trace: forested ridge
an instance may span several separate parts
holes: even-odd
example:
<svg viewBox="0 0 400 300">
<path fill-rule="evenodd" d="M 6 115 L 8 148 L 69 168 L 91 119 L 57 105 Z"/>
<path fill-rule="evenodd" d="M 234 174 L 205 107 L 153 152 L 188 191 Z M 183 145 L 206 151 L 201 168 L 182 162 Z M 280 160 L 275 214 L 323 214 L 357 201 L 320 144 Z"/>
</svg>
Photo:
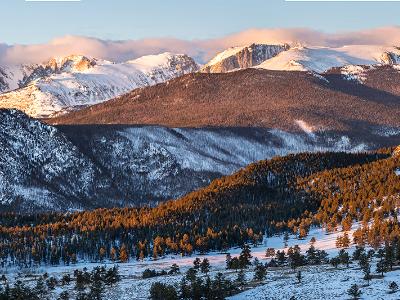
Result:
<svg viewBox="0 0 400 300">
<path fill-rule="evenodd" d="M 230 176 L 226 176 L 213 181 L 208 187 L 195 191 L 179 199 L 168 201 L 156 207 L 102 209 L 64 214 L 56 213 L 19 216 L 11 213 L 1 215 L 0 238 L 0 252 L 2 266 L 13 264 L 24 266 L 43 264 L 73 263 L 78 260 L 102 261 L 106 259 L 125 261 L 131 258 L 141 259 L 148 256 L 157 258 L 168 253 L 179 253 L 189 255 L 194 252 L 206 252 L 210 250 L 221 250 L 246 243 L 258 243 L 264 234 L 272 234 L 290 229 L 301 237 L 305 236 L 311 224 L 328 226 L 331 231 L 345 219 L 360 220 L 363 213 L 353 202 L 362 207 L 368 206 L 373 211 L 381 201 L 374 202 L 374 194 L 379 192 L 382 197 L 393 196 L 398 192 L 399 180 L 393 170 L 400 165 L 397 157 L 391 155 L 391 148 L 373 153 L 305 153 L 280 157 L 254 163 Z M 388 200 L 388 209 L 381 212 L 386 216 L 389 209 L 395 210 L 394 203 Z M 356 193 L 352 192 L 357 178 L 362 181 Z M 348 208 L 357 209 L 350 214 L 345 214 Z M 335 209 L 336 202 L 342 206 Z"/>
</svg>

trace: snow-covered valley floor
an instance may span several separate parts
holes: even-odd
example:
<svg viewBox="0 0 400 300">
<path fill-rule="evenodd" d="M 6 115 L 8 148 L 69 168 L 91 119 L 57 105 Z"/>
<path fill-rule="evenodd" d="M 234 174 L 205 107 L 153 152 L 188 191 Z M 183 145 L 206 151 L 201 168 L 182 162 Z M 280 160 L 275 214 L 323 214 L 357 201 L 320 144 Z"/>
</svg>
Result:
<svg viewBox="0 0 400 300">
<path fill-rule="evenodd" d="M 400 284 L 400 268 L 396 267 L 382 278 L 375 272 L 376 266 L 376 258 L 371 263 L 371 271 L 375 278 L 371 280 L 369 287 L 363 277 L 363 273 L 357 262 L 353 262 L 348 269 L 341 265 L 336 269 L 330 265 L 308 266 L 300 267 L 302 275 L 301 283 L 297 282 L 296 276 L 297 272 L 288 267 L 276 268 L 269 268 L 265 281 L 251 284 L 246 290 L 229 298 L 233 300 L 250 299 L 254 300 L 263 299 L 300 299 L 348 299 L 347 291 L 352 284 L 357 284 L 362 292 L 361 299 L 400 299 L 400 291 L 392 294 L 388 293 L 390 282 L 394 281 Z M 213 252 L 206 255 L 194 255 L 190 257 L 169 256 L 156 260 L 149 259 L 142 261 L 131 260 L 127 263 L 117 263 L 122 279 L 115 287 L 107 288 L 105 298 L 109 300 L 148 299 L 151 286 L 155 281 L 178 286 L 185 272 L 193 265 L 193 261 L 196 257 L 209 259 L 211 266 L 209 276 L 214 277 L 218 272 L 222 272 L 226 278 L 233 280 L 237 277 L 237 272 L 232 270 L 225 270 L 226 253 Z M 60 280 L 64 274 L 72 274 L 74 270 L 86 268 L 90 270 L 100 263 L 80 262 L 70 266 L 52 266 L 26 270 L 20 270 L 13 268 L 1 270 L 10 281 L 23 280 L 29 285 L 34 286 L 38 276 L 46 272 Z M 316 249 L 324 250 L 328 252 L 330 258 L 337 255 L 338 251 L 335 246 L 336 237 L 342 233 L 327 234 L 321 229 L 313 229 L 306 239 L 300 240 L 292 236 L 288 242 L 288 246 L 299 245 L 303 254 L 309 248 L 311 236 L 316 238 L 314 245 Z M 277 236 L 263 240 L 263 244 L 252 248 L 252 256 L 263 263 L 268 262 L 265 253 L 267 248 L 284 249 L 284 243 L 283 236 Z M 180 268 L 181 273 L 176 275 L 167 275 L 144 279 L 140 277 L 145 269 L 154 269 L 158 271 L 164 270 L 168 271 L 175 262 Z M 74 281 L 66 287 L 57 287 L 53 294 L 55 300 L 62 289 L 68 289 L 73 296 Z M 246 271 L 246 280 L 249 282 L 253 280 L 254 272 L 252 267 Z M 227 251 L 234 257 L 240 253 L 240 247 Z M 114 262 L 108 262 L 104 264 L 108 267 L 114 266 Z M 353 252 L 354 246 L 346 251 Z M 352 231 L 358 226 L 354 224 Z M 199 276 L 206 276 L 199 273 Z"/>
</svg>

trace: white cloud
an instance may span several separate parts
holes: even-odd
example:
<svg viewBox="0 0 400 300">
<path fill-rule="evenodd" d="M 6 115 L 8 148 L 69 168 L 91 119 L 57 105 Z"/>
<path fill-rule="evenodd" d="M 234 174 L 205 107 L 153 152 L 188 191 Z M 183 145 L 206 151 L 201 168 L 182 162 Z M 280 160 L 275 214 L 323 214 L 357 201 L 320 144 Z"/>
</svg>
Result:
<svg viewBox="0 0 400 300">
<path fill-rule="evenodd" d="M 202 40 L 184 40 L 169 38 L 159 38 L 136 40 L 113 41 L 87 37 L 75 36 L 67 36 L 56 38 L 45 44 L 25 45 L 12 45 L 0 44 L 0 64 L 6 65 L 33 62 L 42 62 L 52 57 L 74 54 L 80 54 L 117 61 L 122 61 L 148 54 L 155 54 L 167 51 L 178 53 L 185 53 L 193 57 L 200 62 L 205 62 L 218 52 L 231 46 L 239 46 L 254 42 L 271 43 L 299 43 L 322 46 L 338 46 L 360 44 L 400 45 L 400 26 L 393 26 L 353 32 L 327 33 L 303 28 L 283 29 L 251 29 L 216 39 Z"/>
</svg>

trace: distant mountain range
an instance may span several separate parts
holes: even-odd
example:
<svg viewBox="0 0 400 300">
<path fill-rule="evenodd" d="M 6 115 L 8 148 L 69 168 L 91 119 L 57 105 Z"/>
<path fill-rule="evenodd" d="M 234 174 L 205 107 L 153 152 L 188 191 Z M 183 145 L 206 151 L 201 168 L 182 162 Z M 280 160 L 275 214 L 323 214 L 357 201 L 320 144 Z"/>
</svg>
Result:
<svg viewBox="0 0 400 300">
<path fill-rule="evenodd" d="M 168 53 L 157 55 L 150 55 L 122 63 L 115 63 L 108 61 L 76 55 L 51 60 L 43 64 L 16 66 L 5 68 L 0 68 L 0 91 L 7 92 L 0 95 L 0 108 L 17 108 L 35 117 L 46 117 L 95 104 L 116 97 L 133 89 L 155 84 L 198 70 L 198 65 L 188 55 L 179 55 Z"/>
<path fill-rule="evenodd" d="M 17 108 L 34 117 L 53 117 L 67 112 L 81 109 L 116 97 L 135 89 L 157 84 L 192 72 L 219 73 L 231 72 L 251 68 L 255 68 L 271 70 L 311 72 L 322 75 L 336 68 L 341 68 L 341 74 L 347 78 L 362 81 L 364 70 L 377 66 L 390 65 L 397 69 L 397 65 L 400 61 L 400 50 L 395 47 L 368 45 L 355 45 L 338 48 L 294 46 L 284 44 L 278 45 L 252 44 L 247 46 L 233 47 L 221 52 L 201 68 L 189 56 L 167 53 L 146 56 L 133 60 L 121 63 L 115 63 L 99 59 L 77 55 L 73 55 L 56 59 L 52 59 L 45 63 L 19 66 L 0 66 L 0 96 L 0 108 Z"/>
<path fill-rule="evenodd" d="M 155 124 L 171 127 L 202 127 L 206 126 L 221 127 L 258 127 L 295 132 L 307 132 L 311 136 L 318 132 L 334 132 L 353 137 L 368 136 L 373 142 L 379 136 L 378 132 L 394 136 L 400 134 L 400 92 L 398 88 L 400 81 L 400 71 L 390 66 L 378 66 L 371 68 L 363 68 L 356 80 L 344 73 L 342 68 L 331 70 L 327 73 L 319 74 L 291 71 L 273 71 L 261 69 L 249 69 L 221 74 L 189 74 L 162 84 L 133 91 L 118 98 L 47 121 L 53 124 Z"/>
<path fill-rule="evenodd" d="M 254 161 L 296 152 L 333 151 L 362 151 L 400 144 L 400 80 L 399 51 L 396 47 L 356 46 L 333 48 L 254 44 L 243 47 L 235 47 L 222 52 L 201 68 L 188 56 L 167 53 L 145 57 L 122 63 L 115 63 L 77 55 L 52 60 L 44 64 L 15 67 L 2 67 L 0 73 L 0 87 L 4 92 L 0 97 L 0 125 L 0 210 L 26 211 L 57 210 L 61 211 L 105 207 L 151 204 L 180 197 L 189 192 L 207 185 L 212 179 L 229 174 Z"/>
</svg>

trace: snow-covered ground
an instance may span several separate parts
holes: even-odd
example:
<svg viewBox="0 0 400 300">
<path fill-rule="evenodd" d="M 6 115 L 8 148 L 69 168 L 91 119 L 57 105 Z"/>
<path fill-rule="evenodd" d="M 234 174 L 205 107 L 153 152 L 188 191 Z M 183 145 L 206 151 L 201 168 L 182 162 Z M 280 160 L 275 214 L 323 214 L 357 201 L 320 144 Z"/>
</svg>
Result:
<svg viewBox="0 0 400 300">
<path fill-rule="evenodd" d="M 269 268 L 265 282 L 229 298 L 232 300 L 251 299 L 289 299 L 293 296 L 297 299 L 348 299 L 347 291 L 353 283 L 358 284 L 362 291 L 362 299 L 399 299 L 400 293 L 388 294 L 388 288 L 390 281 L 400 281 L 400 269 L 395 269 L 391 272 L 386 273 L 383 278 L 375 278 L 370 281 L 370 285 L 366 287 L 366 281 L 362 279 L 363 274 L 357 263 L 353 262 L 348 269 L 341 265 L 336 269 L 329 265 L 311 266 L 305 266 L 298 269 L 302 271 L 302 282 L 297 284 L 296 273 L 288 267 L 278 268 Z M 154 281 L 178 286 L 184 273 L 193 265 L 194 257 L 208 258 L 211 265 L 210 277 L 214 277 L 218 272 L 222 272 L 227 278 L 233 280 L 238 276 L 235 271 L 225 269 L 226 253 L 213 252 L 206 255 L 194 255 L 190 257 L 168 256 L 157 260 L 147 259 L 143 261 L 132 260 L 127 263 L 118 263 L 120 273 L 123 280 L 115 287 L 107 289 L 105 298 L 110 300 L 147 299 L 149 295 L 149 290 Z M 6 269 L 2 270 L 11 281 L 22 279 L 29 284 L 33 285 L 38 275 L 45 273 L 60 278 L 67 273 L 71 274 L 76 269 L 82 269 L 86 267 L 89 271 L 100 263 L 79 262 L 75 265 L 67 266 L 45 267 L 29 270 Z M 337 255 L 338 250 L 335 246 L 336 237 L 343 232 L 327 234 L 321 228 L 311 229 L 309 237 L 300 240 L 291 235 L 287 243 L 288 247 L 299 245 L 303 254 L 309 248 L 311 236 L 316 238 L 314 245 L 317 249 L 326 250 L 331 257 Z M 266 248 L 284 249 L 284 239 L 282 235 L 264 239 L 263 244 L 252 248 L 252 255 L 264 263 L 268 260 L 265 256 Z M 147 279 L 141 279 L 142 272 L 147 268 L 159 271 L 164 270 L 168 271 L 175 262 L 180 268 L 181 274 L 160 276 Z M 251 281 L 255 273 L 250 268 L 246 273 L 246 280 Z M 233 257 L 240 253 L 241 248 L 235 248 L 228 251 Z M 371 263 L 371 272 L 375 275 L 376 260 Z M 108 262 L 103 264 L 110 268 L 114 263 Z M 349 236 L 359 225 L 355 224 L 349 234 Z M 71 292 L 75 284 L 71 283 L 68 288 Z M 349 249 L 350 254 L 353 248 Z"/>
</svg>

